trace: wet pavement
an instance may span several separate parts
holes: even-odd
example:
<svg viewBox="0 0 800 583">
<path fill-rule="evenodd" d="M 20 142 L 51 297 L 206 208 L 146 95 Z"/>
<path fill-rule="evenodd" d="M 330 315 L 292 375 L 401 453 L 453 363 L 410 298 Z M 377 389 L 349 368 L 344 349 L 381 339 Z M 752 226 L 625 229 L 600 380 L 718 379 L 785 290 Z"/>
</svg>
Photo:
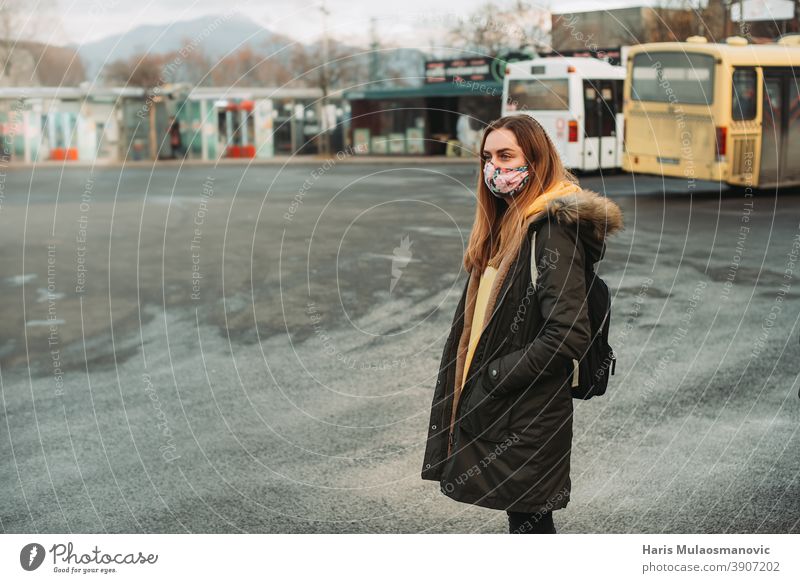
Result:
<svg viewBox="0 0 800 583">
<path fill-rule="evenodd" d="M 419 477 L 431 396 L 442 349 L 465 276 L 460 263 L 474 213 L 475 166 L 462 164 L 335 162 L 280 166 L 86 168 L 34 167 L 6 171 L 0 192 L 0 290 L 0 361 L 3 429 L 0 433 L 0 527 L 11 532 L 504 532 L 505 513 L 456 503 Z M 558 532 L 800 532 L 798 317 L 800 313 L 800 192 L 723 192 L 718 185 L 621 174 L 581 176 L 581 184 L 612 197 L 625 212 L 626 229 L 610 242 L 600 270 L 614 293 L 611 343 L 619 357 L 607 395 L 575 405 L 571 504 L 554 515 Z"/>
</svg>

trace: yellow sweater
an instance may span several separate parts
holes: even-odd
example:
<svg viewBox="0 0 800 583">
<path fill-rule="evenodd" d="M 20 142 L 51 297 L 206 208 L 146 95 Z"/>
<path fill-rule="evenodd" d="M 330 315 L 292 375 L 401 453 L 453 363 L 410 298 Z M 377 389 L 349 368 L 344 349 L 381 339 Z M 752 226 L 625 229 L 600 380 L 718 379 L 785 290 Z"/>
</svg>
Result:
<svg viewBox="0 0 800 583">
<path fill-rule="evenodd" d="M 497 268 L 488 265 L 481 276 L 473 313 L 471 331 L 463 374 L 461 382 L 462 388 L 466 380 L 473 354 L 486 323 L 486 310 L 489 296 L 498 272 Z M 530 216 L 545 209 L 546 204 L 554 198 L 579 191 L 579 186 L 566 180 L 562 180 L 547 191 L 538 196 L 525 211 L 525 217 Z"/>
</svg>

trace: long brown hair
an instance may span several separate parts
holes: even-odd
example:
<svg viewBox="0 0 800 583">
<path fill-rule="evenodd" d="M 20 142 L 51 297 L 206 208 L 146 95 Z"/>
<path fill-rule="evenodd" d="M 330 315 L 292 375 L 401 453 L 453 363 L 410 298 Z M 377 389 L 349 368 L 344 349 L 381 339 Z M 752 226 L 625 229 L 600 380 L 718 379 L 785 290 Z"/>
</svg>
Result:
<svg viewBox="0 0 800 583">
<path fill-rule="evenodd" d="M 537 197 L 559 181 L 565 179 L 577 184 L 577 178 L 564 167 L 558 152 L 546 132 L 538 122 L 525 113 L 502 117 L 489 123 L 483 132 L 478 157 L 479 163 L 476 212 L 472 230 L 463 261 L 467 272 L 477 269 L 480 274 L 489 263 L 496 267 L 506 254 L 518 248 L 525 233 L 526 216 L 524 211 Z M 513 132 L 528 166 L 530 179 L 523 190 L 514 196 L 511 202 L 507 203 L 493 195 L 484 182 L 483 171 L 483 152 L 488 135 L 492 130 L 505 128 Z"/>
</svg>

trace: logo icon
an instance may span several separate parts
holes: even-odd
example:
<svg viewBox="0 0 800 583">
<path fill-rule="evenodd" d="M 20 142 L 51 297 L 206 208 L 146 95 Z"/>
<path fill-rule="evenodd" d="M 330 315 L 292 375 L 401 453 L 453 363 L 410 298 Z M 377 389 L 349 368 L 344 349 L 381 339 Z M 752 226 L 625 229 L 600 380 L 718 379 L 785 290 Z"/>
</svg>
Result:
<svg viewBox="0 0 800 583">
<path fill-rule="evenodd" d="M 45 557 L 45 550 L 43 546 L 37 543 L 29 543 L 23 547 L 20 553 L 20 562 L 23 569 L 27 571 L 32 571 L 37 569 L 42 563 Z"/>
<path fill-rule="evenodd" d="M 391 270 L 392 274 L 392 279 L 390 283 L 390 293 L 392 293 L 402 274 L 402 270 L 406 267 L 411 260 L 413 253 L 411 249 L 412 243 L 408 235 L 405 235 L 401 238 L 400 245 L 393 249 L 392 266 Z"/>
</svg>

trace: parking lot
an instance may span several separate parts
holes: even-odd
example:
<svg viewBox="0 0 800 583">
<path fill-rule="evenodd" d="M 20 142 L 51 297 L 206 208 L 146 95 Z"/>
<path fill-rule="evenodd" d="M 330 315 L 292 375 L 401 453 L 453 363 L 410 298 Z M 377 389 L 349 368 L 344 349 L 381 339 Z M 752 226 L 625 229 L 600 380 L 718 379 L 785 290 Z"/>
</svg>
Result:
<svg viewBox="0 0 800 583">
<path fill-rule="evenodd" d="M 0 527 L 7 532 L 507 532 L 505 513 L 456 503 L 419 477 L 431 396 L 443 345 L 465 276 L 460 263 L 473 220 L 477 166 L 469 164 L 335 161 L 284 166 L 41 167 L 5 171 L 0 202 L 0 290 L 0 381 L 4 427 L 0 432 Z M 612 197 L 625 212 L 626 229 L 610 242 L 600 272 L 614 292 L 611 343 L 617 353 L 616 373 L 605 396 L 575 404 L 571 503 L 554 515 L 559 532 L 800 532 L 798 321 L 800 313 L 800 192 L 727 192 L 715 184 L 621 174 L 581 176 L 582 185 Z"/>
</svg>

